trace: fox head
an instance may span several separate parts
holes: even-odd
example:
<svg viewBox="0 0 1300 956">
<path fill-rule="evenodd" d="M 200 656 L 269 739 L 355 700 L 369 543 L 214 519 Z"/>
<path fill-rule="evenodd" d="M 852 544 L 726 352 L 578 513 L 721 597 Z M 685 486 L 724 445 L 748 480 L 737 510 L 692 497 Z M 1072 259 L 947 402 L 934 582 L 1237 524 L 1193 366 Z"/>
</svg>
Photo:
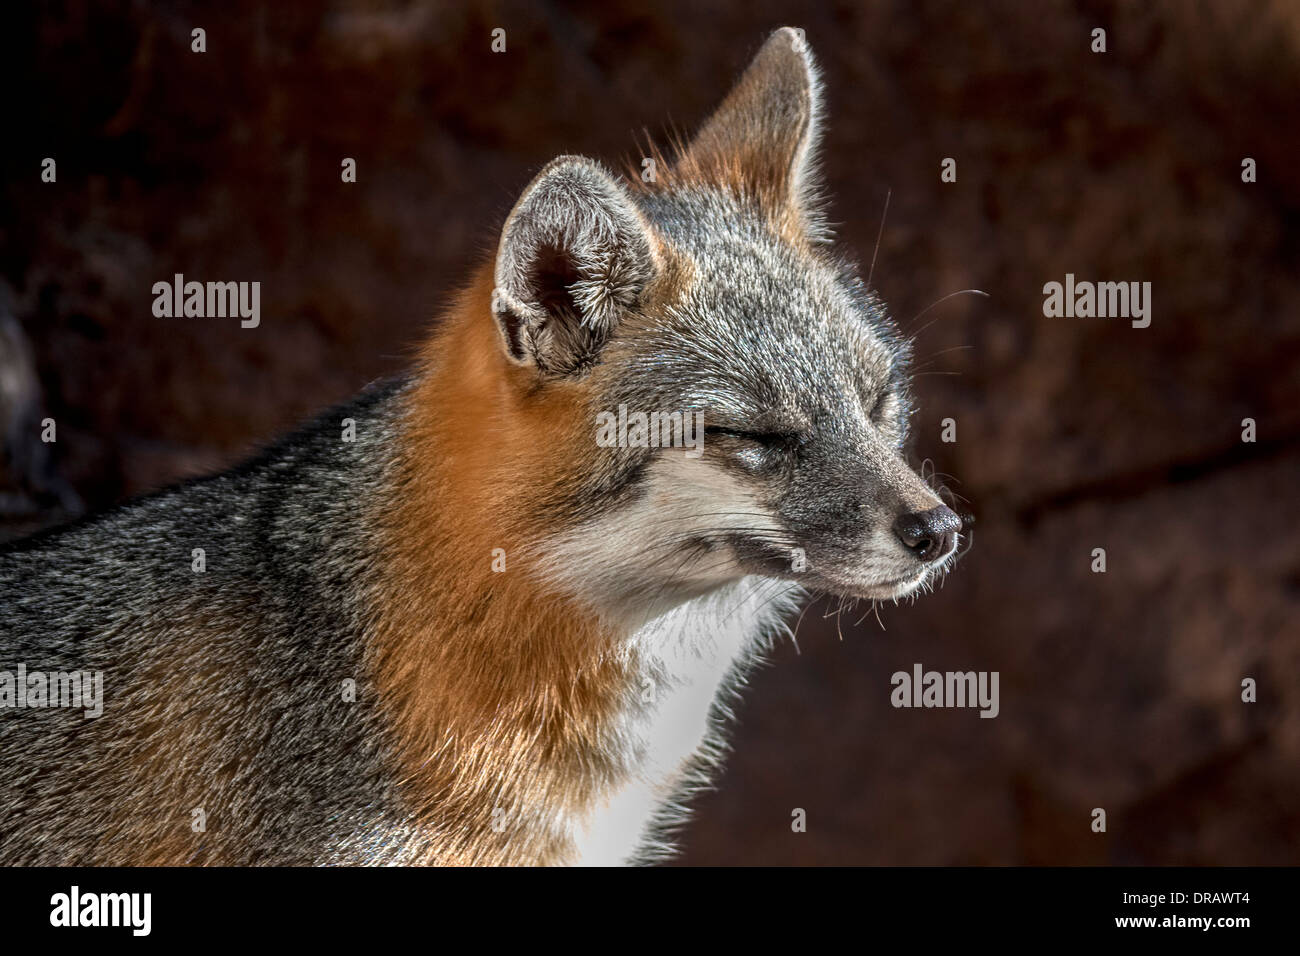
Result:
<svg viewBox="0 0 1300 956">
<path fill-rule="evenodd" d="M 788 579 L 839 595 L 877 599 L 904 597 L 942 572 L 954 555 L 963 524 L 902 457 L 909 419 L 908 344 L 851 264 L 835 253 L 820 213 L 815 159 L 821 120 L 818 74 L 801 31 L 784 27 L 771 36 L 716 112 L 672 163 L 653 157 L 653 175 L 617 177 L 592 160 L 565 155 L 545 167 L 517 201 L 499 240 L 492 307 L 505 360 L 527 372 L 527 401 L 548 389 L 579 389 L 591 429 L 571 480 L 545 497 L 548 511 L 566 516 L 548 544 L 557 568 L 569 568 L 584 590 L 608 597 L 654 596 L 655 601 L 680 600 L 750 574 Z M 703 448 L 655 447 L 664 441 L 599 442 L 596 422 L 621 408 L 626 414 L 703 416 Z"/>
</svg>

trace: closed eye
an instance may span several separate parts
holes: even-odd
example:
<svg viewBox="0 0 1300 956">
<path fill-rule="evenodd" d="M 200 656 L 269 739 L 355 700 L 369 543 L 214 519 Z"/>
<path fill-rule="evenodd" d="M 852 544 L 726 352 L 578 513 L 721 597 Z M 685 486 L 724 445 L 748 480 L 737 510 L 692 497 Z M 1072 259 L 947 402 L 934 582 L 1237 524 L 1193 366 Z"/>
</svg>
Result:
<svg viewBox="0 0 1300 956">
<path fill-rule="evenodd" d="M 768 448 L 777 448 L 787 446 L 796 440 L 796 436 L 775 432 L 750 431 L 722 426 L 707 426 L 705 431 L 706 436 L 723 437 L 759 445 Z"/>
</svg>

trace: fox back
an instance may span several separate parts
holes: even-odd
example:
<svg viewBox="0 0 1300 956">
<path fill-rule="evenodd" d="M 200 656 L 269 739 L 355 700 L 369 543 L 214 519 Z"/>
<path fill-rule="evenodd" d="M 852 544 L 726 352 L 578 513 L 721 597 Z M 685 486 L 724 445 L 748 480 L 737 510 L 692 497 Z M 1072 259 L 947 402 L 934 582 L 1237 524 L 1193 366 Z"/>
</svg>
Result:
<svg viewBox="0 0 1300 956">
<path fill-rule="evenodd" d="M 174 488 L 0 550 L 0 665 L 47 672 L 103 672 L 103 716 L 35 707 L 0 712 L 0 863 L 605 863 L 653 861 L 666 853 L 686 795 L 718 764 L 728 695 L 808 590 L 873 600 L 903 597 L 930 583 L 951 564 L 962 524 L 903 459 L 909 408 L 906 342 L 851 264 L 836 252 L 821 214 L 815 158 L 822 114 L 816 69 L 801 32 L 783 28 L 771 36 L 714 115 L 672 159 L 655 154 L 651 182 L 572 155 L 553 160 L 525 189 L 504 223 L 495 259 L 481 267 L 439 323 L 409 376 L 375 387 L 232 471 Z M 677 441 L 690 421 L 705 423 L 694 442 Z"/>
</svg>

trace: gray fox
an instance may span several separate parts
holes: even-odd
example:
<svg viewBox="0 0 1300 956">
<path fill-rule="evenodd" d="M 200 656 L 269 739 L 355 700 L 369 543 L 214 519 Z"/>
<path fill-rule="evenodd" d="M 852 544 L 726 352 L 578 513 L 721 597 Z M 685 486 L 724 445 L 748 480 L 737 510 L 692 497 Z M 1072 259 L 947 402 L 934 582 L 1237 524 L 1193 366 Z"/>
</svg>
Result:
<svg viewBox="0 0 1300 956">
<path fill-rule="evenodd" d="M 809 590 L 871 600 L 901 598 L 932 582 L 953 562 L 963 522 L 905 462 L 909 345 L 852 266 L 834 251 L 820 208 L 815 156 L 821 123 L 818 75 L 801 31 L 783 27 L 768 39 L 721 105 L 690 142 L 623 176 L 576 155 L 552 160 L 525 189 L 505 222 L 496 253 L 445 313 L 409 376 L 374 386 L 233 470 L 171 488 L 0 549 L 0 705 L 25 691 L 13 672 L 102 674 L 102 716 L 65 708 L 0 708 L 0 864 L 591 864 L 652 862 L 669 853 L 685 795 L 718 765 L 727 695 Z M 675 439 L 694 414 L 705 424 L 694 449 Z M 615 440 L 597 440 L 600 417 L 631 423 Z M 647 440 L 646 412 L 669 439 Z"/>
</svg>

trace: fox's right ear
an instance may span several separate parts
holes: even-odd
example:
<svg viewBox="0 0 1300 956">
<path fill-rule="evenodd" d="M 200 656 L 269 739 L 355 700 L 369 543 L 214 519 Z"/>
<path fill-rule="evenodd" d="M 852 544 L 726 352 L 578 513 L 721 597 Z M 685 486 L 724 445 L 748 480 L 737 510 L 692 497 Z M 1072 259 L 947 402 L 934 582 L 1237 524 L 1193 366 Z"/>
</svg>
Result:
<svg viewBox="0 0 1300 956">
<path fill-rule="evenodd" d="M 657 270 L 653 243 L 643 218 L 621 185 L 596 162 L 580 157 L 562 156 L 547 165 L 522 194 L 508 218 L 498 246 L 492 307 L 508 356 L 516 363 L 535 366 L 542 374 L 563 376 L 589 367 L 624 314 L 635 306 Z"/>
</svg>

